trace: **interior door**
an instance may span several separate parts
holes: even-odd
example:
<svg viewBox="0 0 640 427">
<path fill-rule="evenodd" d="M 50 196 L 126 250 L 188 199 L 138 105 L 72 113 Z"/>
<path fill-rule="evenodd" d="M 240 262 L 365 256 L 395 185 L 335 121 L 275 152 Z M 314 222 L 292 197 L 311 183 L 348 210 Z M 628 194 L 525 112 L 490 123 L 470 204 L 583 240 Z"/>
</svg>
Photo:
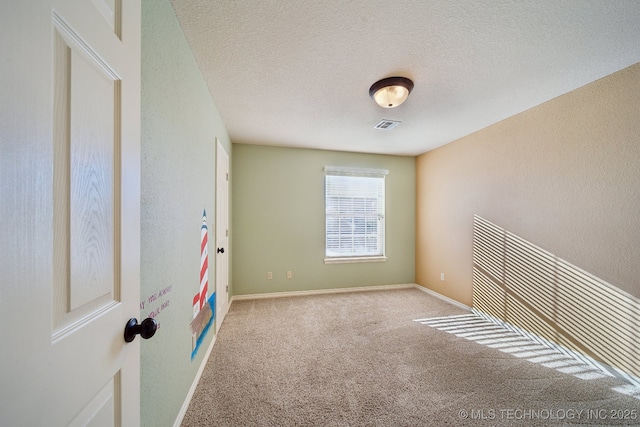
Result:
<svg viewBox="0 0 640 427">
<path fill-rule="evenodd" d="M 128 319 L 139 315 L 140 145 L 140 0 L 33 0 L 3 2 L 0 20 L 3 59 L 0 66 L 1 95 L 0 210 L 0 426 L 139 425 L 139 339 L 125 344 L 122 333 Z"/>
<path fill-rule="evenodd" d="M 228 302 L 229 298 L 228 291 L 229 246 L 228 208 L 229 192 L 229 157 L 221 143 L 216 139 L 217 150 L 216 159 L 216 242 L 217 246 L 216 257 L 216 333 L 220 327 L 228 309 Z"/>
</svg>

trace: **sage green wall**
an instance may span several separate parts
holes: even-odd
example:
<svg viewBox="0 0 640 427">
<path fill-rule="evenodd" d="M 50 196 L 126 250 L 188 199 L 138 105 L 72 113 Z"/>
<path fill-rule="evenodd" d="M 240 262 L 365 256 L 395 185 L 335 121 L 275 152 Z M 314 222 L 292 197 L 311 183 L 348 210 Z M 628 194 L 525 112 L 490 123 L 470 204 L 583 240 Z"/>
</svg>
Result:
<svg viewBox="0 0 640 427">
<path fill-rule="evenodd" d="M 415 158 L 341 152 L 234 144 L 233 169 L 233 261 L 234 295 L 381 285 L 413 283 L 415 275 Z M 324 264 L 325 227 L 324 208 L 324 169 L 326 165 L 389 169 L 386 181 L 386 263 Z M 286 279 L 286 271 L 293 271 L 293 279 Z M 273 272 L 273 280 L 267 280 L 267 271 Z"/>
<path fill-rule="evenodd" d="M 141 342 L 141 422 L 143 426 L 170 426 L 174 424 L 213 336 L 213 328 L 208 334 L 195 359 L 191 361 L 192 339 L 189 325 L 192 318 L 192 298 L 199 291 L 200 251 L 200 229 L 203 209 L 207 208 L 210 242 L 214 237 L 215 213 L 215 137 L 219 138 L 231 156 L 231 146 L 228 135 L 182 32 L 168 0 L 142 0 L 142 118 L 141 287 L 141 318 L 159 310 L 156 317 L 160 327 L 153 339 Z M 214 262 L 209 267 L 209 286 L 214 289 Z M 149 301 L 155 294 L 158 299 Z"/>
</svg>

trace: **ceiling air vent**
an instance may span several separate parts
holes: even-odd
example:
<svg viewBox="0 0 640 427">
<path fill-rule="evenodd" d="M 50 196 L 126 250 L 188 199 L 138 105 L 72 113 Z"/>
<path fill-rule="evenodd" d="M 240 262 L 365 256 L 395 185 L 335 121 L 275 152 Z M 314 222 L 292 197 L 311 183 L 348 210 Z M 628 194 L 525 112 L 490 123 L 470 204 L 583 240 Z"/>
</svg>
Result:
<svg viewBox="0 0 640 427">
<path fill-rule="evenodd" d="M 396 121 L 383 119 L 373 127 L 376 129 L 385 130 L 390 130 L 395 127 L 401 123 L 400 121 Z"/>
</svg>

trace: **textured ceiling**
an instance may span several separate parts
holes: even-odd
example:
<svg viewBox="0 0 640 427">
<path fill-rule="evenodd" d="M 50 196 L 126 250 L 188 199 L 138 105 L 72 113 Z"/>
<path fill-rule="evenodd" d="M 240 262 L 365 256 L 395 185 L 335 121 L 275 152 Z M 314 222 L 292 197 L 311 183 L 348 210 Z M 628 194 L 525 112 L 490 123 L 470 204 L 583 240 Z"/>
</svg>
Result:
<svg viewBox="0 0 640 427">
<path fill-rule="evenodd" d="M 640 61 L 640 0 L 549 0 L 545 1 L 483 0 L 330 0 L 318 1 L 296 0 L 170 0 L 233 142 L 402 155 L 417 155 L 457 139 Z M 397 75 L 411 78 L 416 86 L 406 102 L 396 109 L 381 109 L 370 99 L 367 89 L 378 79 Z M 403 122 L 389 132 L 373 128 L 382 118 Z"/>
</svg>

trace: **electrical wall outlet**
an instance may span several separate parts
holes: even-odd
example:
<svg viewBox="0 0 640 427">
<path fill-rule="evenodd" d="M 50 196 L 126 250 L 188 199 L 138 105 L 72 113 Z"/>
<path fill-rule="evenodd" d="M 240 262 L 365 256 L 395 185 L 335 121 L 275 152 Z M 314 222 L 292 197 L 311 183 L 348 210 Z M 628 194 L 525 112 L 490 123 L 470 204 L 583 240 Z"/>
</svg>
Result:
<svg viewBox="0 0 640 427">
<path fill-rule="evenodd" d="M 287 271 L 286 275 L 287 279 L 292 279 L 293 275 L 292 271 Z"/>
<path fill-rule="evenodd" d="M 267 272 L 267 280 L 271 280 L 273 279 L 273 275 L 272 272 Z"/>
<path fill-rule="evenodd" d="M 440 280 L 443 281 L 445 281 L 445 274 L 442 272 L 440 276 Z"/>
</svg>

